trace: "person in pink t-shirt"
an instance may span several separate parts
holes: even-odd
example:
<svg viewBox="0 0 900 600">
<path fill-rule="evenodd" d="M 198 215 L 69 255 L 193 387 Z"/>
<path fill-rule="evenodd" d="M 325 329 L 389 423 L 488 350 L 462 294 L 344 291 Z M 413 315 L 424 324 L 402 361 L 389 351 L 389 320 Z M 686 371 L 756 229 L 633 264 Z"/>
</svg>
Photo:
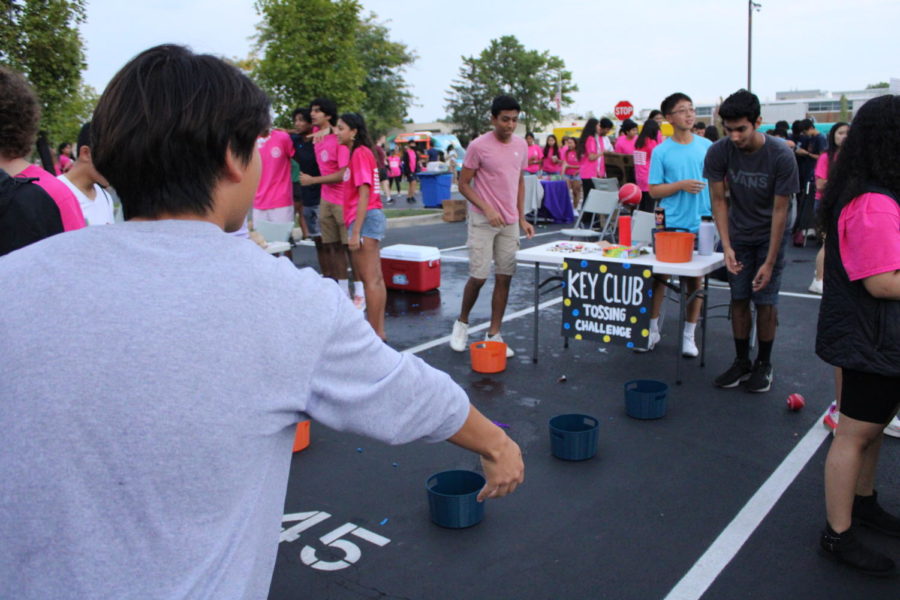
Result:
<svg viewBox="0 0 900 600">
<path fill-rule="evenodd" d="M 57 150 L 58 154 L 58 168 L 59 172 L 57 175 L 65 174 L 70 170 L 73 164 L 72 153 L 72 145 L 68 142 L 64 142 L 59 145 Z"/>
<path fill-rule="evenodd" d="M 830 171 L 822 207 L 822 221 L 826 228 L 825 283 L 820 307 L 815 348 L 818 357 L 842 371 L 840 419 L 825 461 L 824 476 L 826 525 L 819 538 L 823 554 L 836 561 L 870 575 L 894 575 L 898 572 L 894 560 L 855 535 L 860 525 L 888 536 L 900 537 L 900 518 L 882 509 L 876 489 L 877 470 L 883 435 L 900 436 L 900 426 L 896 417 L 900 402 L 900 210 L 900 134 L 900 96 L 886 95 L 868 100 L 856 113 L 848 134 Z"/>
<path fill-rule="evenodd" d="M 459 190 L 469 203 L 467 246 L 469 250 L 469 278 L 464 289 L 459 318 L 454 323 L 450 343 L 452 349 L 459 352 L 467 350 L 469 315 L 494 264 L 495 280 L 491 308 L 491 321 L 485 340 L 503 342 L 500 329 L 507 302 L 512 277 L 516 267 L 515 255 L 519 247 L 519 227 L 529 239 L 534 235 L 534 228 L 524 217 L 524 170 L 527 165 L 528 146 L 523 139 L 514 135 L 521 108 L 514 98 L 503 95 L 494 98 L 491 109 L 493 129 L 472 141 L 467 150 L 459 180 Z M 507 344 L 506 350 L 508 358 L 515 354 Z"/>
<path fill-rule="evenodd" d="M 579 175 L 580 167 L 580 163 L 576 148 L 577 140 L 573 137 L 563 137 L 561 156 L 563 160 L 563 176 L 567 183 L 572 199 L 574 209 L 577 210 L 581 202 L 582 188 Z"/>
<path fill-rule="evenodd" d="M 542 151 L 540 146 L 536 143 L 534 134 L 528 131 L 525 136 L 525 140 L 528 146 L 527 157 L 527 165 L 524 171 L 529 174 L 536 175 L 540 169 L 542 160 Z"/>
<path fill-rule="evenodd" d="M 70 189 L 51 173 L 36 165 L 31 164 L 24 158 L 30 154 L 35 143 L 40 115 L 40 106 L 33 91 L 23 76 L 7 67 L 0 67 L 0 128 L 3 132 L 0 142 L 0 168 L 11 177 L 34 178 L 38 186 L 45 190 L 54 201 L 59 211 L 64 231 L 72 231 L 86 226 L 80 204 Z"/>
<path fill-rule="evenodd" d="M 279 223 L 294 222 L 293 194 L 291 180 L 291 158 L 294 154 L 294 147 L 289 135 L 282 130 L 272 129 L 267 134 L 257 139 L 257 146 L 261 160 L 261 177 L 253 202 L 253 222 L 266 221 Z"/>
<path fill-rule="evenodd" d="M 653 150 L 658 146 L 657 137 L 660 129 L 658 121 L 649 120 L 644 123 L 643 127 L 635 142 L 634 156 L 635 172 L 635 182 L 642 191 L 642 197 L 639 210 L 647 212 L 653 212 L 656 204 L 649 192 L 649 173 Z"/>
<path fill-rule="evenodd" d="M 346 113 L 341 115 L 337 125 L 337 135 L 341 144 L 351 152 L 349 168 L 345 171 L 344 190 L 344 223 L 348 230 L 349 249 L 354 272 L 362 282 L 364 288 L 366 317 L 379 337 L 386 341 L 385 322 L 386 290 L 382 273 L 379 245 L 385 234 L 386 224 L 380 192 L 379 170 L 372 149 L 372 143 L 362 116 L 357 113 Z"/>
<path fill-rule="evenodd" d="M 551 134 L 546 137 L 545 145 L 542 151 L 542 155 L 541 170 L 544 175 L 555 178 L 559 174 L 562 167 L 562 159 L 560 155 L 560 149 L 555 135 Z"/>
<path fill-rule="evenodd" d="M 630 119 L 626 119 L 622 124 L 620 130 L 620 134 L 615 143 L 614 152 L 622 154 L 634 154 L 635 144 L 638 134 L 638 127 L 637 123 Z"/>
<path fill-rule="evenodd" d="M 323 250 L 320 262 L 323 276 L 334 279 L 348 294 L 356 298 L 354 302 L 358 307 L 362 308 L 362 284 L 356 285 L 352 295 L 349 287 L 348 270 L 349 260 L 347 231 L 343 221 L 343 183 L 346 170 L 349 165 L 350 156 L 349 149 L 338 142 L 334 129 L 337 119 L 337 105 L 329 98 L 315 98 L 310 105 L 310 115 L 315 131 L 314 138 L 316 158 L 321 173 L 318 177 L 301 172 L 300 181 L 303 186 L 321 184 L 321 200 L 319 210 L 319 222 Z"/>
<path fill-rule="evenodd" d="M 579 174 L 582 184 L 583 195 L 585 199 L 593 186 L 592 178 L 601 176 L 601 165 L 603 161 L 603 151 L 598 134 L 598 127 L 599 121 L 592 117 L 586 123 L 576 144 L 576 150 L 579 162 Z"/>
</svg>

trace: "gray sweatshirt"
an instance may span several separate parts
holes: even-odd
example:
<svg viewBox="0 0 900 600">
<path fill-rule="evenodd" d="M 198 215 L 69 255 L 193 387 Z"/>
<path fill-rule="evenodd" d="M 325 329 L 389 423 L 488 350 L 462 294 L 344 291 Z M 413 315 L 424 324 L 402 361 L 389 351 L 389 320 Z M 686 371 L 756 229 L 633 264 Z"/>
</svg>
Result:
<svg viewBox="0 0 900 600">
<path fill-rule="evenodd" d="M 461 427 L 469 411 L 466 395 L 447 375 L 383 344 L 334 283 L 268 254 L 249 241 L 226 235 L 212 223 L 191 221 L 160 221 L 112 225 L 60 234 L 0 258 L 0 590 L 1 598 L 266 598 L 275 560 L 295 424 L 306 415 L 331 428 L 363 434 L 393 444 L 447 439 Z"/>
</svg>

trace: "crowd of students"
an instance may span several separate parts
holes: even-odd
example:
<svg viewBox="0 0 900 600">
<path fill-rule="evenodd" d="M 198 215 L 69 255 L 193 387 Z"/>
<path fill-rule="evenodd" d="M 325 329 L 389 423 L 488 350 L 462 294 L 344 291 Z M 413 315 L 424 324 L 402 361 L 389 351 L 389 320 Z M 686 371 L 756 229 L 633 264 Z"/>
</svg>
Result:
<svg viewBox="0 0 900 600">
<path fill-rule="evenodd" d="M 54 568 L 80 574 L 81 595 L 133 585 L 156 591 L 161 582 L 129 571 L 122 563 L 127 537 L 100 525 L 101 518 L 123 526 L 138 502 L 160 528 L 159 538 L 190 539 L 191 556 L 210 555 L 230 576 L 197 571 L 163 543 L 141 547 L 139 564 L 164 565 L 170 589 L 265 590 L 274 557 L 255 554 L 276 536 L 292 430 L 300 415 L 396 443 L 417 439 L 448 439 L 482 455 L 488 482 L 481 498 L 511 493 L 524 478 L 519 448 L 473 408 L 449 377 L 384 345 L 385 292 L 378 247 L 385 234 L 383 182 L 404 176 L 413 184 L 419 159 L 410 147 L 388 154 L 372 143 L 364 118 L 320 97 L 294 112 L 291 132 L 271 128 L 268 99 L 248 78 L 221 60 L 164 45 L 139 54 L 114 77 L 77 141 L 72 161 L 60 178 L 28 162 L 40 119 L 35 96 L 21 75 L 0 66 L 0 200 L 3 249 L 0 330 L 0 381 L 4 421 L 17 423 L 0 466 L 0 475 L 11 486 L 0 514 L 21 568 L 2 572 L 0 590 L 33 589 L 47 597 L 59 595 L 58 582 L 41 580 L 46 560 L 25 560 L 34 541 L 63 530 L 61 502 L 73 501 L 99 510 L 66 526 L 76 531 Z M 499 341 L 521 233 L 535 234 L 524 214 L 524 173 L 562 176 L 569 182 L 576 206 L 605 174 L 604 151 L 632 153 L 643 208 L 662 207 L 669 226 L 697 233 L 702 219 L 715 219 L 730 286 L 734 361 L 714 385 L 762 393 L 771 389 L 780 282 L 791 229 L 789 203 L 806 182 L 804 168 L 811 159 L 821 201 L 826 245 L 820 270 L 823 294 L 815 351 L 842 374 L 825 477 L 827 519 L 819 542 L 827 555 L 868 573 L 885 574 L 896 569 L 892 560 L 856 539 L 855 523 L 900 537 L 900 521 L 880 508 L 874 486 L 881 435 L 897 414 L 900 372 L 900 97 L 886 96 L 866 102 L 850 125 L 834 126 L 828 148 L 801 122 L 789 144 L 762 133 L 758 97 L 743 89 L 727 97 L 718 111 L 725 136 L 697 121 L 692 99 L 684 93 L 669 94 L 643 126 L 625 120 L 614 146 L 609 119 L 589 119 L 578 138 L 536 140 L 514 136 L 521 107 L 507 95 L 493 99 L 490 131 L 472 141 L 463 164 L 458 188 L 470 204 L 468 224 L 469 276 L 449 343 L 456 352 L 467 348 L 469 313 L 493 270 L 494 286 L 487 339 Z M 292 223 L 299 211 L 305 234 L 314 239 L 323 277 L 268 258 L 249 243 L 220 234 L 253 222 Z M 192 481 L 196 494 L 173 502 L 150 501 L 173 475 L 169 468 Z M 271 378 L 269 357 L 294 351 L 298 340 L 314 359 Z M 126 224 L 54 236 L 104 222 L 113 203 L 104 188 L 110 185 L 120 193 Z M 202 531 L 189 520 L 213 496 L 224 519 L 211 531 Z M 681 344 L 683 355 L 697 356 L 694 334 L 702 299 L 691 302 Z M 151 458 L 116 439 L 128 427 L 156 443 Z M 658 344 L 662 281 L 656 281 L 651 314 L 649 350 Z M 73 448 L 89 448 L 105 439 L 108 451 L 98 463 L 65 456 Z M 118 369 L 85 370 L 73 358 L 86 357 L 106 366 L 126 357 Z M 751 305 L 755 306 L 758 350 L 750 360 Z M 34 418 L 33 398 L 52 399 L 39 418 Z M 234 542 L 237 553 L 208 542 L 209 535 Z M 126 504 L 115 491 L 126 484 L 138 490 Z M 52 483 L 35 506 L 33 482 Z M 70 428 L 83 410 L 103 417 Z M 163 378 L 145 377 L 162 363 L 171 363 Z M 661 136 L 662 119 L 674 128 L 670 139 Z M 29 459 L 50 452 L 60 463 Z M 698 278 L 683 281 L 690 292 L 700 286 Z M 120 402 L 137 395 L 146 401 L 136 405 Z M 147 93 L 138 107 L 133 89 Z M 97 298 L 114 300 L 98 311 Z M 122 321 L 134 327 L 122 336 Z M 219 428 L 206 427 L 212 414 Z"/>
</svg>

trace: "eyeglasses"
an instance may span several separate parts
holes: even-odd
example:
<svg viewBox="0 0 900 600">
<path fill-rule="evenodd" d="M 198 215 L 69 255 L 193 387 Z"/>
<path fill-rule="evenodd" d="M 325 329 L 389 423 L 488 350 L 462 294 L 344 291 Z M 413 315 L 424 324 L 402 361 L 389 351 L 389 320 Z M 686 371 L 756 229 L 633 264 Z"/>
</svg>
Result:
<svg viewBox="0 0 900 600">
<path fill-rule="evenodd" d="M 696 114 L 696 109 L 692 107 L 688 108 L 683 108 L 676 110 L 672 111 L 670 114 L 676 115 L 689 114 Z"/>
</svg>

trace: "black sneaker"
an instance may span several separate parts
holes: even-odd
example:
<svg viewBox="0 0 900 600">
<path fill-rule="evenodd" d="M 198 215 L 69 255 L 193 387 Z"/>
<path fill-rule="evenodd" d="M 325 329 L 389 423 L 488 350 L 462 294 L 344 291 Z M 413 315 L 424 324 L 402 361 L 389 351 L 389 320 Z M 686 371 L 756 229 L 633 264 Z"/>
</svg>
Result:
<svg viewBox="0 0 900 600">
<path fill-rule="evenodd" d="M 760 393 L 769 391 L 773 380 L 773 368 L 771 363 L 764 363 L 757 360 L 753 366 L 752 372 L 747 380 L 746 385 L 748 391 Z"/>
<path fill-rule="evenodd" d="M 890 536 L 896 537 L 900 537 L 900 519 L 886 512 L 877 502 L 877 492 L 873 492 L 873 496 L 862 496 L 856 495 L 854 499 L 852 514 L 854 523 L 865 526 Z"/>
<path fill-rule="evenodd" d="M 752 370 L 751 362 L 747 359 L 743 359 L 736 358 L 730 368 L 714 380 L 714 385 L 721 388 L 732 388 L 738 386 L 741 382 L 746 381 L 750 377 Z"/>
<path fill-rule="evenodd" d="M 407 200 L 408 204 L 412 204 L 416 202 L 415 198 L 413 197 L 409 197 L 408 195 Z"/>
<path fill-rule="evenodd" d="M 827 525 L 820 538 L 820 545 L 824 554 L 839 563 L 847 565 L 864 573 L 882 577 L 896 575 L 896 566 L 893 560 L 881 553 L 871 549 L 860 543 L 853 533 L 852 528 L 841 534 L 836 533 Z"/>
</svg>

